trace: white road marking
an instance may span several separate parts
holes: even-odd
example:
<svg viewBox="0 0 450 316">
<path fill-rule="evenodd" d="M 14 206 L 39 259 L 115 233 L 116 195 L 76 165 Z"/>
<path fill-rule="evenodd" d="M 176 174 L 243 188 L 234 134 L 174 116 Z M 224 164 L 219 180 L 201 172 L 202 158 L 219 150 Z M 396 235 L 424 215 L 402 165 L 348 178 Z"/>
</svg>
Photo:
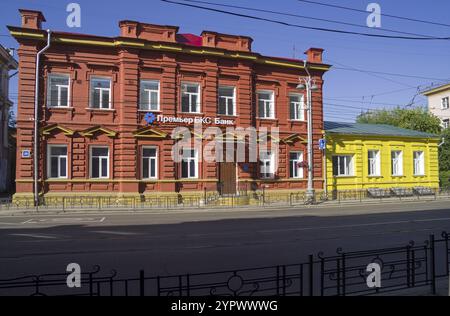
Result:
<svg viewBox="0 0 450 316">
<path fill-rule="evenodd" d="M 257 232 L 264 233 L 268 233 L 282 231 L 297 231 L 322 229 L 345 228 L 363 227 L 368 226 L 375 226 L 395 224 L 402 224 L 423 222 L 444 221 L 449 221 L 450 218 L 432 218 L 434 219 L 411 220 L 396 221 L 371 223 L 359 224 L 338 225 L 334 226 L 309 227 L 299 228 L 284 229 L 262 230 Z"/>
<path fill-rule="evenodd" d="M 24 224 L 33 224 L 64 223 L 100 223 L 105 221 L 106 217 L 97 218 L 91 217 L 86 217 L 72 218 L 63 217 L 59 218 L 37 218 L 39 219 L 32 218 L 24 222 L 21 223 Z"/>
<path fill-rule="evenodd" d="M 94 233 L 108 234 L 119 235 L 138 235 L 138 233 L 131 232 L 115 231 L 108 231 L 102 230 L 104 231 L 91 231 Z"/>
<path fill-rule="evenodd" d="M 37 238 L 52 239 L 56 239 L 58 237 L 53 236 L 38 234 L 11 234 L 9 235 L 16 236 L 26 237 Z"/>
</svg>

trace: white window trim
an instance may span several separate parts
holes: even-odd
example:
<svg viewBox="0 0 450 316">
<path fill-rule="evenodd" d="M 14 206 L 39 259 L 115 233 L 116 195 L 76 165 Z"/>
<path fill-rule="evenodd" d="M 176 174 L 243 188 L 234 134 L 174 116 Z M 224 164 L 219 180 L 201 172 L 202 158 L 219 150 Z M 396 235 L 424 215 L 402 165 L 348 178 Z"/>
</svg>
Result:
<svg viewBox="0 0 450 316">
<path fill-rule="evenodd" d="M 289 99 L 289 119 L 292 121 L 298 121 L 303 122 L 306 120 L 305 109 L 306 111 L 304 99 L 304 95 L 299 93 L 289 93 L 288 97 Z M 291 96 L 299 96 L 301 100 L 300 102 L 292 102 L 296 105 L 295 110 L 295 117 L 293 120 L 291 117 L 291 112 L 290 114 L 291 107 L 291 103 L 292 103 L 290 99 Z M 297 107 L 297 104 L 299 104 L 301 109 L 302 114 L 302 118 L 298 118 L 299 116 L 299 111 Z"/>
<path fill-rule="evenodd" d="M 395 177 L 400 177 L 404 175 L 403 164 L 403 151 L 399 150 L 392 150 L 391 153 L 391 166 L 392 170 L 391 171 L 391 175 Z M 399 152 L 400 154 L 398 158 L 399 173 L 394 173 L 393 162 L 393 153 L 395 152 Z"/>
<path fill-rule="evenodd" d="M 181 173 L 181 178 L 184 179 L 198 179 L 199 177 L 199 167 L 198 154 L 198 150 L 193 148 L 183 148 L 182 150 L 183 152 L 180 169 Z M 182 164 L 186 159 L 188 162 L 188 177 L 183 177 L 182 174 Z M 190 161 L 193 160 L 195 161 L 195 176 L 192 176 L 190 173 Z M 189 150 L 194 150 L 194 157 L 187 157 L 185 160 L 184 155 L 184 150 L 188 151 Z"/>
<path fill-rule="evenodd" d="M 158 165 L 159 161 L 158 156 L 159 153 L 158 148 L 157 146 L 142 146 L 141 151 L 141 179 L 145 180 L 148 179 L 158 179 L 158 175 L 159 171 Z M 144 177 L 143 173 L 144 169 L 143 167 L 144 165 L 144 154 L 143 156 L 144 149 L 154 149 L 156 150 L 155 157 L 155 175 L 154 177 L 148 176 L 150 177 Z M 151 174 L 150 169 L 150 160 L 149 163 L 149 175 Z"/>
<path fill-rule="evenodd" d="M 67 145 L 57 144 L 48 144 L 47 147 L 47 178 L 50 179 L 68 179 L 69 166 L 68 161 L 68 147 Z M 54 155 L 51 155 L 51 148 L 54 147 L 66 148 L 66 155 L 54 156 L 57 157 L 65 157 L 66 161 L 66 176 L 60 176 L 61 165 L 60 164 L 60 159 L 58 159 L 58 176 L 56 177 L 52 177 L 51 174 L 51 159 Z"/>
<path fill-rule="evenodd" d="M 180 112 L 183 113 L 200 114 L 201 112 L 201 83 L 197 82 L 186 82 L 182 81 L 181 83 L 181 87 L 180 92 L 181 93 L 180 98 Z M 197 109 L 196 113 L 191 111 L 187 112 L 183 111 L 182 100 L 183 94 L 188 94 L 189 96 L 189 108 L 191 108 L 191 95 L 195 95 L 196 93 L 198 96 Z M 198 93 L 187 92 L 183 92 L 183 85 L 194 85 L 198 87 Z"/>
<path fill-rule="evenodd" d="M 425 153 L 423 150 L 413 151 L 413 166 L 414 176 L 424 176 L 425 174 Z M 420 165 L 421 173 L 417 173 L 416 163 L 415 154 L 417 153 L 420 152 L 421 154 L 421 158 L 419 161 Z"/>
<path fill-rule="evenodd" d="M 275 153 L 271 151 L 268 150 L 265 152 L 270 153 L 270 157 L 262 159 L 261 156 L 261 152 L 259 156 L 260 166 L 260 175 L 262 179 L 271 179 L 275 178 Z M 266 169 L 266 162 L 269 162 L 269 173 Z M 265 171 L 266 172 L 262 172 L 263 166 Z M 270 175 L 269 176 L 265 175 L 268 173 Z"/>
<path fill-rule="evenodd" d="M 69 74 L 59 73 L 51 73 L 48 75 L 47 90 L 47 107 L 52 108 L 70 108 L 71 106 L 71 79 Z M 51 102 L 51 79 L 54 78 L 61 78 L 68 79 L 67 90 L 68 99 L 67 102 L 67 106 L 62 106 L 60 105 L 61 101 L 61 95 L 60 88 L 64 86 L 65 87 L 67 86 L 65 85 L 57 85 L 58 89 L 58 98 L 57 105 L 52 105 Z"/>
<path fill-rule="evenodd" d="M 110 156 L 111 154 L 109 146 L 93 145 L 94 146 L 90 146 L 89 151 L 89 178 L 92 179 L 109 179 L 110 177 Z M 102 169 L 101 163 L 100 162 L 99 169 L 99 177 L 97 178 L 93 178 L 92 175 L 92 168 L 93 164 L 92 161 L 93 159 L 92 152 L 94 148 L 104 148 L 108 149 L 107 164 L 107 175 L 106 177 L 101 175 L 103 170 Z M 98 156 L 101 157 L 105 157 L 103 156 Z"/>
<path fill-rule="evenodd" d="M 368 150 L 367 155 L 367 161 L 369 166 L 368 171 L 368 176 L 371 177 L 377 177 L 381 176 L 381 167 L 380 150 L 374 149 L 370 149 L 372 150 Z M 375 152 L 376 154 L 374 159 L 375 161 L 375 171 L 372 175 L 369 171 L 370 171 L 371 158 L 369 157 L 369 153 L 371 152 Z"/>
<path fill-rule="evenodd" d="M 442 98 L 441 99 L 441 109 L 444 110 L 445 110 L 450 108 L 450 97 L 444 97 Z"/>
<path fill-rule="evenodd" d="M 354 175 L 354 155 L 350 154 L 343 154 L 339 155 L 335 155 L 332 157 L 337 157 L 338 160 L 337 165 L 337 174 L 333 176 L 336 177 L 353 177 Z M 339 160 L 344 157 L 348 158 L 349 156 L 350 161 L 348 166 L 348 168 L 346 163 L 345 166 L 344 174 L 341 174 L 340 169 L 340 162 Z M 347 174 L 345 171 L 346 169 L 348 172 Z"/>
<path fill-rule="evenodd" d="M 233 97 L 224 96 L 221 98 L 225 98 L 226 100 L 231 99 L 232 99 L 233 105 L 233 114 L 225 113 L 220 113 L 219 110 L 219 101 L 221 97 L 218 93 L 218 102 L 217 113 L 218 115 L 231 116 L 237 116 L 236 96 L 236 88 L 235 86 L 223 85 L 219 85 L 219 87 L 218 92 L 220 88 L 232 88 L 233 90 Z M 228 108 L 226 105 L 226 113 L 228 109 Z"/>
<path fill-rule="evenodd" d="M 90 109 L 101 110 L 108 110 L 112 109 L 112 79 L 111 77 L 91 76 L 90 79 L 89 99 L 90 99 L 89 103 L 89 107 Z M 96 88 L 92 86 L 92 82 L 95 80 L 109 80 L 109 88 Z M 92 90 L 93 88 L 96 89 L 100 90 L 99 103 L 99 107 L 93 107 L 93 103 Z M 103 107 L 102 106 L 103 102 L 103 98 L 102 97 L 103 91 L 109 91 L 109 103 L 107 108 Z"/>
<path fill-rule="evenodd" d="M 303 151 L 293 151 L 289 152 L 289 173 L 290 171 L 291 165 L 293 161 L 296 161 L 296 163 L 300 163 L 304 161 L 304 155 Z M 295 179 L 300 179 L 304 178 L 304 172 L 303 167 L 297 167 L 297 176 L 294 176 L 290 175 L 290 178 Z M 300 154 L 299 158 L 295 160 L 291 160 L 290 158 L 290 154 L 292 153 L 296 153 Z"/>
<path fill-rule="evenodd" d="M 145 105 L 148 108 L 144 109 L 140 107 L 143 105 L 141 100 L 139 100 L 139 109 L 142 111 L 160 111 L 160 94 L 161 96 L 160 90 L 161 92 L 160 86 L 160 82 L 159 80 L 147 79 L 142 79 L 140 83 L 140 93 L 142 89 L 142 83 L 150 82 L 151 83 L 157 83 L 158 85 L 158 90 L 147 89 L 143 89 L 144 91 L 148 93 L 148 97 L 149 103 Z M 157 94 L 157 108 L 155 109 L 151 109 L 151 92 L 155 92 L 156 90 Z"/>
<path fill-rule="evenodd" d="M 271 90 L 257 90 L 257 111 L 258 119 L 274 119 L 276 118 L 276 114 L 275 107 L 276 107 L 275 102 L 275 91 Z M 271 101 L 263 99 L 260 100 L 264 101 L 264 112 L 266 115 L 265 110 L 266 102 L 271 102 L 272 104 L 272 110 L 270 114 L 272 114 L 271 116 L 267 116 L 261 117 L 259 115 L 260 111 L 259 106 L 259 100 L 260 102 L 259 94 L 262 93 L 270 93 L 271 95 Z"/>
</svg>

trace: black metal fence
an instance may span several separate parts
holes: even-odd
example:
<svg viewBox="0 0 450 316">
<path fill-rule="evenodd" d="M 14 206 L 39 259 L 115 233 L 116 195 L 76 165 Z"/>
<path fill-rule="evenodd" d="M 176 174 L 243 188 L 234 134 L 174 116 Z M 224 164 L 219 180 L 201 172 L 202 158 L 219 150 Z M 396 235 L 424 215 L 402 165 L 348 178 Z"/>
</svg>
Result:
<svg viewBox="0 0 450 316">
<path fill-rule="evenodd" d="M 287 192 L 247 191 L 243 189 L 238 194 L 225 196 L 217 194 L 211 194 L 205 191 L 203 196 L 180 196 L 131 197 L 93 196 L 45 196 L 40 198 L 39 208 L 45 210 L 55 210 L 59 211 L 74 210 L 135 210 L 193 208 L 202 208 L 223 207 L 232 208 L 251 205 L 263 207 L 278 206 L 299 206 L 311 204 L 304 191 L 293 192 Z M 450 198 L 450 189 L 428 189 L 424 191 L 419 191 L 412 189 L 407 190 L 377 189 L 376 191 L 362 190 L 333 191 L 328 194 L 324 192 L 317 192 L 314 199 L 315 205 L 332 200 L 338 203 L 353 202 L 381 201 L 428 200 L 433 200 L 445 198 Z M 0 201 L 0 210 L 35 209 L 33 198 L 22 198 L 15 200 L 3 197 Z"/>
<path fill-rule="evenodd" d="M 0 295 L 66 295 L 89 296 L 271 296 L 326 296 L 371 295 L 416 288 L 422 288 L 424 294 L 436 294 L 436 284 L 439 278 L 449 278 L 450 235 L 444 231 L 438 240 L 431 234 L 429 239 L 417 245 L 413 241 L 402 247 L 398 247 L 349 252 L 345 252 L 339 248 L 334 255 L 326 256 L 322 253 L 311 255 L 303 263 L 216 272 L 161 276 L 149 276 L 142 270 L 133 278 L 119 278 L 114 270 L 107 274 L 102 274 L 98 265 L 93 271 L 81 273 L 81 288 L 68 288 L 66 281 L 68 274 L 52 274 L 25 276 L 0 281 Z M 366 268 L 372 263 L 377 263 L 380 268 L 381 282 L 380 287 L 368 287 L 367 280 L 371 271 Z"/>
</svg>

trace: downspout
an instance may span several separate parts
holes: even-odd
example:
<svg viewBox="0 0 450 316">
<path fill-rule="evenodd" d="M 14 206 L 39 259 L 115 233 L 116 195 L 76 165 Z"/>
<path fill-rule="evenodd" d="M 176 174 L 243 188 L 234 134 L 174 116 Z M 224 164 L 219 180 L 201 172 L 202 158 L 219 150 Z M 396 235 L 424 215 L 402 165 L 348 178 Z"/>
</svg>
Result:
<svg viewBox="0 0 450 316">
<path fill-rule="evenodd" d="M 34 199 L 36 210 L 38 210 L 39 203 L 38 180 L 39 173 L 38 150 L 39 137 L 38 132 L 39 116 L 38 118 L 39 110 L 39 84 L 40 62 L 40 56 L 50 47 L 51 41 L 51 31 L 47 29 L 47 45 L 37 53 L 36 58 L 35 88 L 34 113 L 34 151 L 33 155 L 34 169 Z"/>
<path fill-rule="evenodd" d="M 438 147 L 442 147 L 445 143 L 445 139 L 446 138 L 442 137 L 442 140 L 440 144 L 438 144 Z"/>
</svg>

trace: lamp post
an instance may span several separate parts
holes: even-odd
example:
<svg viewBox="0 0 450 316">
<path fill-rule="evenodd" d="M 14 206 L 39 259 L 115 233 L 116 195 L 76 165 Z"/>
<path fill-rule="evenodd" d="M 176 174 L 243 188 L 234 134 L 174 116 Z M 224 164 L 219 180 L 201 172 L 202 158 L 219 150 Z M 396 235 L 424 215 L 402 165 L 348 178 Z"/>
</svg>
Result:
<svg viewBox="0 0 450 316">
<path fill-rule="evenodd" d="M 300 82 L 297 86 L 297 89 L 306 90 L 306 100 L 307 122 L 307 140 L 308 162 L 308 174 L 306 196 L 307 203 L 310 204 L 314 202 L 315 191 L 313 187 L 313 137 L 312 114 L 312 91 L 318 90 L 318 86 L 314 82 L 309 72 L 307 63 L 308 62 L 304 61 L 304 68 L 307 73 L 307 78 L 300 78 Z"/>
</svg>

